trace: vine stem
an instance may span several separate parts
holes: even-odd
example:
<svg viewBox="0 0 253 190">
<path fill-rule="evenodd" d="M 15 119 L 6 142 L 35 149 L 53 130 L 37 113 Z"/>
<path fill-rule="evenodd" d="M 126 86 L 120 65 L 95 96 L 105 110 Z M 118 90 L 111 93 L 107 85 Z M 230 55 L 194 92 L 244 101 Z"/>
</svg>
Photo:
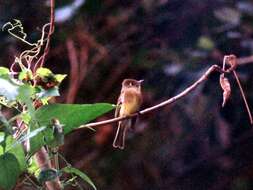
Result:
<svg viewBox="0 0 253 190">
<path fill-rule="evenodd" d="M 239 87 L 240 91 L 242 97 L 247 111 L 251 125 L 253 125 L 253 121 L 251 111 L 247 102 L 247 101 L 246 97 L 242 88 L 242 86 L 240 82 L 239 78 L 236 72 L 233 70 L 233 73 L 237 83 Z"/>
<path fill-rule="evenodd" d="M 183 91 L 177 95 L 156 105 L 142 110 L 137 113 L 132 114 L 127 116 L 110 119 L 98 122 L 91 123 L 83 125 L 82 125 L 78 128 L 75 130 L 79 129 L 91 127 L 100 126 L 117 122 L 123 120 L 140 115 L 143 115 L 153 111 L 161 108 L 167 105 L 169 105 L 182 98 L 188 94 L 201 84 L 203 82 L 207 80 L 210 74 L 211 74 L 215 71 L 221 73 L 225 73 L 227 72 L 220 67 L 221 66 L 216 65 L 212 65 L 199 79 L 190 86 Z"/>
<path fill-rule="evenodd" d="M 49 31 L 47 37 L 47 41 L 45 47 L 44 52 L 42 56 L 40 64 L 38 64 L 39 67 L 42 67 L 45 61 L 45 59 L 49 51 L 50 41 L 51 35 L 53 34 L 54 30 L 54 16 L 55 0 L 50 0 L 50 16 Z M 49 156 L 47 150 L 43 147 L 34 155 L 36 162 L 41 170 L 43 169 L 47 169 L 52 168 L 52 164 L 49 158 Z M 47 189 L 50 190 L 60 190 L 62 189 L 60 179 L 59 181 L 59 177 L 55 178 L 57 179 L 51 181 L 47 181 L 45 184 Z M 36 63 L 34 70 L 36 70 L 37 64 Z"/>
<path fill-rule="evenodd" d="M 45 47 L 44 52 L 42 56 L 41 61 L 39 65 L 39 67 L 42 67 L 44 65 L 45 59 L 49 51 L 49 47 L 51 38 L 52 33 L 53 34 L 55 26 L 54 27 L 55 13 L 55 0 L 50 0 L 50 17 L 49 30 L 46 40 L 47 38 L 47 41 Z M 36 68 L 35 69 L 36 71 Z"/>
</svg>

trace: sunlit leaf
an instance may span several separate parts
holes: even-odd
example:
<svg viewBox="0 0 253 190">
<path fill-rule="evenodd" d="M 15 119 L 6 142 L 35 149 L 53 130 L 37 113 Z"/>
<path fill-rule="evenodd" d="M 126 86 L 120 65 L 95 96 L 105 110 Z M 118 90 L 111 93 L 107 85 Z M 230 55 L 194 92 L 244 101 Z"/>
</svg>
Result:
<svg viewBox="0 0 253 190">
<path fill-rule="evenodd" d="M 29 124 L 29 123 L 31 120 L 31 115 L 28 113 L 23 112 L 20 116 L 22 120 L 25 124 Z"/>
<path fill-rule="evenodd" d="M 4 67 L 0 67 L 0 76 L 5 75 L 9 75 L 10 72 L 8 68 Z"/>
<path fill-rule="evenodd" d="M 57 74 L 56 73 L 55 78 L 58 83 L 60 83 L 65 79 L 67 75 L 65 74 Z"/>
<path fill-rule="evenodd" d="M 39 68 L 36 70 L 36 75 L 37 75 L 42 78 L 45 77 L 49 77 L 47 76 L 53 75 L 52 71 L 47 68 L 41 68 L 43 67 Z"/>
<path fill-rule="evenodd" d="M 60 95 L 59 93 L 59 89 L 58 87 L 55 87 L 51 88 L 47 90 L 41 89 L 41 92 L 40 92 L 36 94 L 38 98 L 43 99 L 43 98 L 52 97 L 58 96 Z"/>
<path fill-rule="evenodd" d="M 8 80 L 1 78 L 0 79 L 0 96 L 2 96 L 6 97 L 8 101 L 10 101 L 15 100 L 19 93 L 18 92 L 19 87 Z"/>
<path fill-rule="evenodd" d="M 30 70 L 23 70 L 19 73 L 18 78 L 20 81 L 27 80 L 31 80 L 33 77 L 32 71 Z"/>
</svg>

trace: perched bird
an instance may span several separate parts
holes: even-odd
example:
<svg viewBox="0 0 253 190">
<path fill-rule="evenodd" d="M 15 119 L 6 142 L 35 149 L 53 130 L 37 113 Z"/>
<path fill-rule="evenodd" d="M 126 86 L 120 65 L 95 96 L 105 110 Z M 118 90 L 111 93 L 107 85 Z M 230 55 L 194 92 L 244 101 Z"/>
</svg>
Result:
<svg viewBox="0 0 253 190">
<path fill-rule="evenodd" d="M 120 95 L 118 99 L 117 105 L 115 113 L 115 117 L 119 117 L 126 116 L 130 115 L 139 111 L 142 101 L 141 86 L 141 82 L 142 84 L 143 80 L 139 80 L 139 81 L 132 79 L 125 79 L 122 83 L 122 87 Z M 125 143 L 125 138 L 126 132 L 129 128 L 133 128 L 136 121 L 136 117 L 132 118 L 126 119 L 125 120 L 119 121 L 116 135 L 113 143 L 113 147 L 121 149 L 124 149 Z"/>
</svg>

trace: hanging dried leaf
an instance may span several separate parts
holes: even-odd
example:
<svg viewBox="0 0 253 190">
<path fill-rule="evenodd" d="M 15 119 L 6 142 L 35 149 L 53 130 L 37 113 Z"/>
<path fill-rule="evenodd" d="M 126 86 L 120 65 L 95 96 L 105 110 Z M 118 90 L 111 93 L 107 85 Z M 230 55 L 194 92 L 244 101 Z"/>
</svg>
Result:
<svg viewBox="0 0 253 190">
<path fill-rule="evenodd" d="M 230 97 L 231 93 L 231 87 L 229 81 L 224 75 L 225 74 L 221 74 L 220 77 L 220 85 L 223 90 L 223 100 L 222 107 L 224 107 L 227 101 Z"/>
</svg>

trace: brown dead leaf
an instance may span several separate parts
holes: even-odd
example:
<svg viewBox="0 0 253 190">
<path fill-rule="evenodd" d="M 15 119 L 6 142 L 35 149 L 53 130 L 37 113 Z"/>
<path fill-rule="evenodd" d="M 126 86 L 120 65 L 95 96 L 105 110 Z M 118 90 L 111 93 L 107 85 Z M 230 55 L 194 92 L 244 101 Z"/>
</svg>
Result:
<svg viewBox="0 0 253 190">
<path fill-rule="evenodd" d="M 221 74 L 220 77 L 220 85 L 223 90 L 223 100 L 222 107 L 224 107 L 228 99 L 230 98 L 231 94 L 231 88 L 229 80 L 223 75 L 225 74 Z"/>
</svg>

